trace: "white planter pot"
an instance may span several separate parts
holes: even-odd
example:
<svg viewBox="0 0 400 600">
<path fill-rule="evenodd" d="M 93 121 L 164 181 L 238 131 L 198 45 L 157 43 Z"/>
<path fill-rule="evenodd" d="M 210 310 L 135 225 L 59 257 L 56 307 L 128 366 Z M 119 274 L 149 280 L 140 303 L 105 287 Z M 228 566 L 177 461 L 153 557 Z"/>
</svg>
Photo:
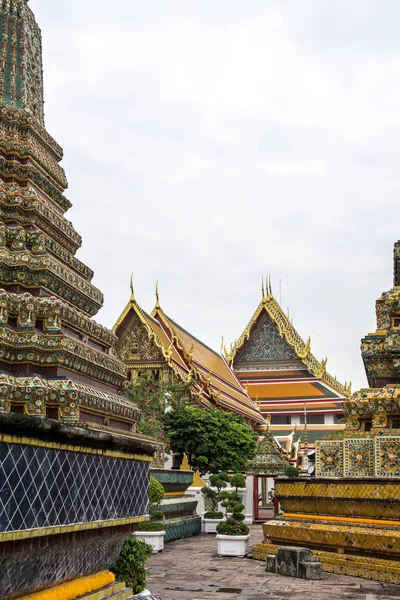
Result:
<svg viewBox="0 0 400 600">
<path fill-rule="evenodd" d="M 216 534 L 216 528 L 219 523 L 225 519 L 203 519 L 204 527 L 204 533 L 206 534 L 210 533 L 212 534 Z"/>
<path fill-rule="evenodd" d="M 218 555 L 227 556 L 231 556 L 244 557 L 247 555 L 249 548 L 249 543 L 250 535 L 241 536 L 237 536 L 221 535 L 217 534 L 216 538 L 218 542 Z"/>
<path fill-rule="evenodd" d="M 165 530 L 163 531 L 138 531 L 134 532 L 134 536 L 145 541 L 145 542 L 153 547 L 153 553 L 158 553 L 164 549 L 164 544 Z"/>
</svg>

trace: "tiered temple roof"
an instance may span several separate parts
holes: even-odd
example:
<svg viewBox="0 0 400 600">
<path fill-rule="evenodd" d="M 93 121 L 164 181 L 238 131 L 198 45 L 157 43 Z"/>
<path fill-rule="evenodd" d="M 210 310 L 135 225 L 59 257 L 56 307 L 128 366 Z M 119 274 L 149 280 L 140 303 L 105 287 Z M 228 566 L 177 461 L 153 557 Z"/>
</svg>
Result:
<svg viewBox="0 0 400 600">
<path fill-rule="evenodd" d="M 327 360 L 318 361 L 311 351 L 311 343 L 310 338 L 305 342 L 295 329 L 289 316 L 286 315 L 273 295 L 269 278 L 265 289 L 263 288 L 262 299 L 245 330 L 240 337 L 224 355 L 253 400 L 257 402 L 264 417 L 271 413 L 272 421 L 271 429 L 276 437 L 287 435 L 294 425 L 304 424 L 304 411 L 306 406 L 307 417 L 310 423 L 308 429 L 311 443 L 323 432 L 337 428 L 333 421 L 333 416 L 342 414 L 342 401 L 350 394 L 351 384 L 344 385 L 326 371 Z M 313 415 L 331 415 L 326 425 L 319 419 L 321 424 L 314 424 Z"/>
<path fill-rule="evenodd" d="M 113 328 L 118 340 L 116 348 L 119 358 L 124 361 L 134 378 L 141 370 L 148 369 L 158 371 L 167 375 L 171 372 L 183 382 L 193 381 L 193 398 L 203 406 L 207 407 L 216 406 L 242 416 L 255 425 L 261 425 L 265 423 L 257 408 L 239 382 L 224 357 L 211 349 L 179 325 L 164 312 L 160 305 L 157 292 L 156 305 L 150 316 L 137 303 L 133 288 L 130 300 Z"/>
<path fill-rule="evenodd" d="M 0 411 L 56 419 L 64 423 L 80 424 L 95 429 L 116 431 L 130 435 L 135 430 L 138 411 L 134 405 L 119 394 L 127 375 L 126 366 L 113 355 L 114 334 L 91 319 L 103 304 L 103 295 L 92 283 L 93 272 L 76 258 L 75 254 L 81 245 L 81 238 L 64 215 L 72 203 L 63 195 L 68 183 L 60 163 L 63 154 L 61 148 L 45 129 L 44 118 L 41 32 L 26 0 L 8 0 L 0 3 L 1 19 L 0 80 L 0 401 Z"/>
</svg>

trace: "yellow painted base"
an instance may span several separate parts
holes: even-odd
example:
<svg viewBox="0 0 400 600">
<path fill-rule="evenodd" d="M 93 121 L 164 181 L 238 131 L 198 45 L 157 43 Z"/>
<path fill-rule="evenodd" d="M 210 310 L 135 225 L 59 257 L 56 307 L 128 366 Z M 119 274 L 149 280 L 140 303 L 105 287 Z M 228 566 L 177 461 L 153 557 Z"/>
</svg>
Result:
<svg viewBox="0 0 400 600">
<path fill-rule="evenodd" d="M 100 589 L 114 582 L 115 578 L 114 574 L 108 571 L 103 571 L 96 574 L 70 581 L 57 586 L 18 598 L 18 600 L 73 600 L 78 597 Z M 126 585 L 120 584 L 124 587 Z"/>
<path fill-rule="evenodd" d="M 400 561 L 395 561 L 357 555 L 348 555 L 337 552 L 338 553 L 317 550 L 313 550 L 313 554 L 322 564 L 322 569 L 326 572 L 357 577 L 383 582 L 395 584 L 400 584 Z M 265 543 L 255 545 L 252 552 L 253 559 L 260 560 L 266 560 L 267 554 L 275 554 L 278 545 Z"/>
</svg>

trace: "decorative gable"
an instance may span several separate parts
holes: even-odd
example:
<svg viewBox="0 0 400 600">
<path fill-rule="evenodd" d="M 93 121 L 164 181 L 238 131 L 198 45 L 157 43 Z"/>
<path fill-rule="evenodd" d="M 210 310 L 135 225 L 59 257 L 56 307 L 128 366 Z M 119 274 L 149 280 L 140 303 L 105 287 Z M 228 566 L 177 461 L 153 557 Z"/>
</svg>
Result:
<svg viewBox="0 0 400 600">
<path fill-rule="evenodd" d="M 161 351 L 157 346 L 154 340 L 149 338 L 146 328 L 136 313 L 134 312 L 124 334 L 120 338 L 117 344 L 116 349 L 118 357 L 127 364 L 131 361 L 165 361 Z"/>
<path fill-rule="evenodd" d="M 235 358 L 235 363 L 251 362 L 288 361 L 299 361 L 298 357 L 295 351 L 279 333 L 277 327 L 269 316 L 266 311 L 263 311 L 252 330 L 249 339 L 238 352 Z"/>
</svg>

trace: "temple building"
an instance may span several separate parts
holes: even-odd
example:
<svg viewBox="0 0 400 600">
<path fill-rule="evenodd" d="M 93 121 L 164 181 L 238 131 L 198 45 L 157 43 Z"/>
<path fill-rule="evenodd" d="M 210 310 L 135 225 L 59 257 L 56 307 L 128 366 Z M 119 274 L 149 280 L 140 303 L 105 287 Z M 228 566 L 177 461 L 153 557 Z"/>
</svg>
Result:
<svg viewBox="0 0 400 600">
<path fill-rule="evenodd" d="M 143 371 L 150 370 L 165 381 L 175 380 L 193 384 L 191 388 L 191 401 L 203 407 L 218 407 L 223 410 L 227 410 L 245 418 L 253 427 L 262 426 L 265 422 L 257 407 L 243 388 L 223 356 L 211 349 L 179 325 L 166 314 L 161 307 L 157 288 L 155 308 L 150 315 L 141 308 L 137 302 L 131 285 L 131 296 L 127 305 L 115 324 L 113 330 L 118 339 L 116 350 L 118 357 L 125 362 L 133 380 Z"/>
<path fill-rule="evenodd" d="M 262 299 L 245 330 L 237 341 L 225 353 L 226 358 L 249 395 L 258 406 L 264 418 L 271 414 L 271 430 L 274 436 L 287 451 L 291 451 L 296 438 L 302 437 L 302 443 L 307 443 L 312 450 L 315 440 L 330 432 L 343 428 L 340 422 L 343 416 L 342 402 L 350 395 L 350 385 L 344 385 L 326 371 L 326 359 L 319 362 L 311 352 L 310 341 L 304 342 L 292 324 L 290 317 L 286 315 L 273 295 L 269 277 L 265 289 L 262 285 Z M 304 433 L 305 421 L 307 425 Z"/>
<path fill-rule="evenodd" d="M 75 256 L 82 240 L 65 215 L 71 204 L 64 194 L 68 182 L 60 162 L 64 152 L 45 129 L 44 112 L 41 33 L 27 0 L 0 1 L 0 425 L 0 552 L 2 559 L 0 578 L 0 598 L 7 599 L 56 586 L 64 581 L 89 576 L 83 588 L 77 581 L 76 596 L 112 583 L 114 576 L 106 571 L 115 563 L 124 540 L 140 520 L 148 519 L 149 468 L 157 443 L 136 432 L 139 410 L 119 393 L 128 373 L 124 364 L 113 355 L 116 335 L 91 319 L 103 304 L 103 295 L 92 283 L 93 272 Z"/>
<path fill-rule="evenodd" d="M 275 481 L 275 495 L 280 503 L 283 515 L 263 525 L 265 541 L 253 548 L 253 556 L 259 559 L 274 554 L 278 546 L 295 546 L 312 549 L 325 571 L 352 575 L 385 582 L 400 583 L 400 338 L 400 242 L 394 246 L 394 284 L 391 290 L 383 294 L 376 302 L 377 330 L 363 338 L 361 349 L 370 388 L 360 389 L 342 404 L 347 427 L 343 430 L 335 432 L 316 442 L 316 477 L 280 480 Z"/>
</svg>

